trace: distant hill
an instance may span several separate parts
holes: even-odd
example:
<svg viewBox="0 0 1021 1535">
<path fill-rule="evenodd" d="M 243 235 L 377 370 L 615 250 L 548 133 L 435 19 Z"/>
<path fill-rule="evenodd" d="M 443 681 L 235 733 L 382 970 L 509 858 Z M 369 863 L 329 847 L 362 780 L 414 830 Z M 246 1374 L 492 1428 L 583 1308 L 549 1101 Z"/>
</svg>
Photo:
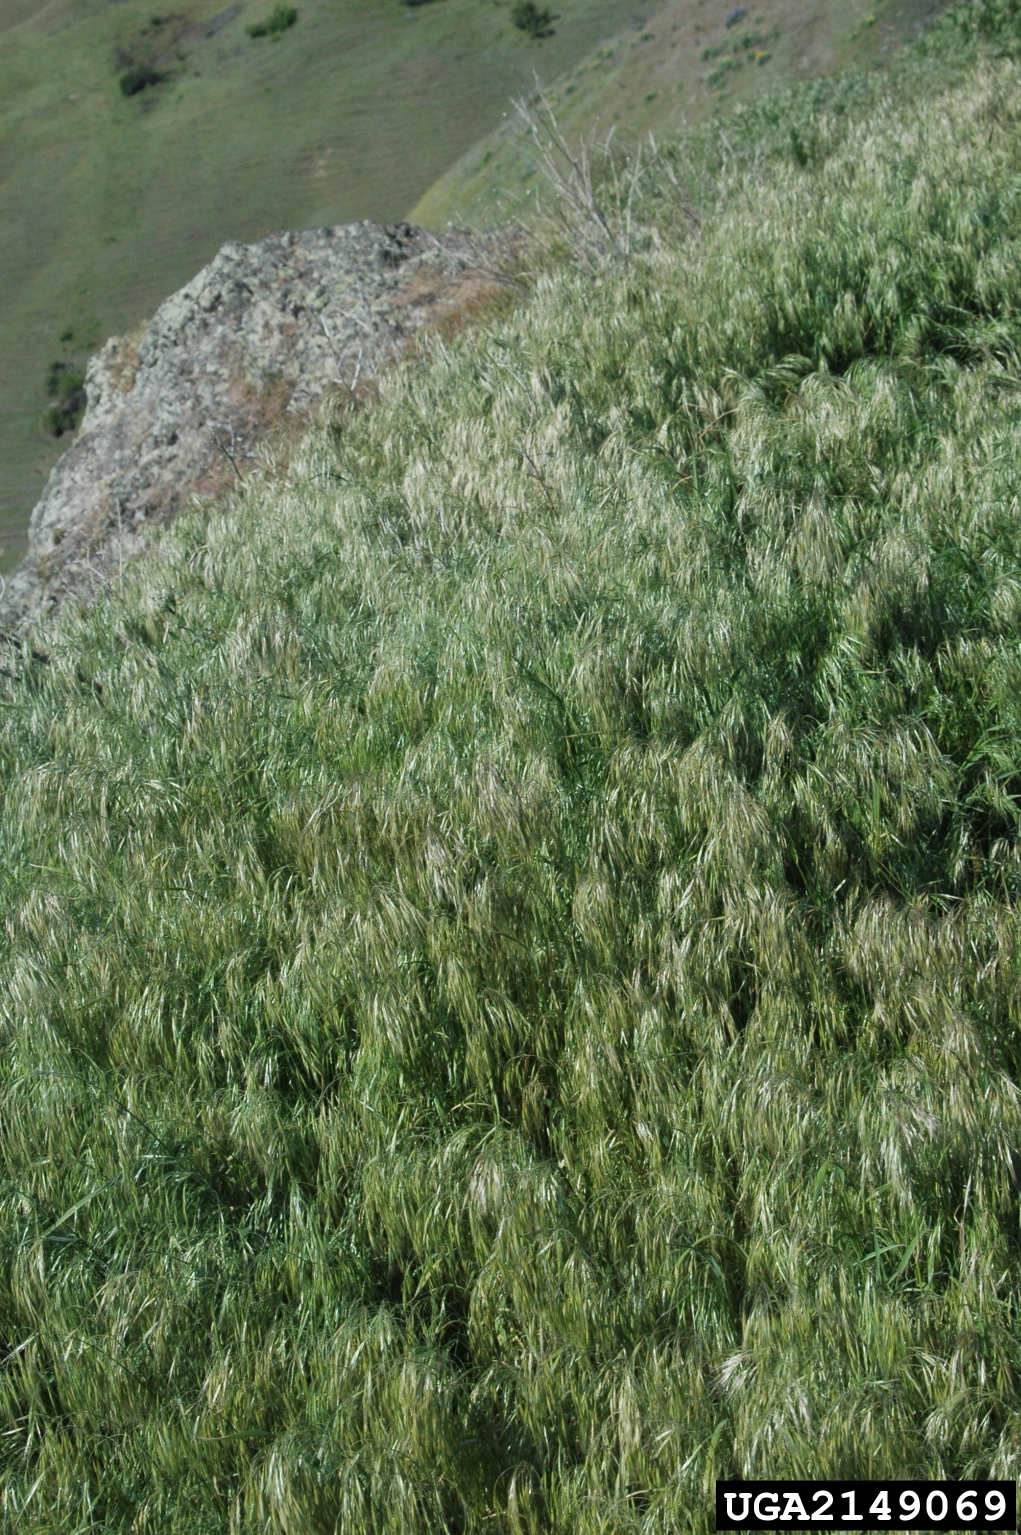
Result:
<svg viewBox="0 0 1021 1535">
<path fill-rule="evenodd" d="M 225 239 L 256 239 L 274 230 L 401 216 L 445 168 L 499 121 L 510 97 L 530 84 L 535 70 L 552 79 L 623 28 L 642 24 L 655 8 L 638 0 L 558 0 L 554 36 L 533 42 L 511 25 L 509 1 L 439 0 L 414 6 L 391 0 L 299 0 L 297 23 L 275 39 L 249 37 L 247 29 L 272 13 L 273 0 L 2 0 L 0 19 L 0 533 L 6 569 L 20 556 L 28 513 L 66 436 L 58 442 L 43 432 L 47 376 L 54 361 L 73 371 L 108 334 L 129 330 L 207 262 Z M 122 76 L 146 67 L 163 79 L 127 97 L 120 88 Z"/>
</svg>

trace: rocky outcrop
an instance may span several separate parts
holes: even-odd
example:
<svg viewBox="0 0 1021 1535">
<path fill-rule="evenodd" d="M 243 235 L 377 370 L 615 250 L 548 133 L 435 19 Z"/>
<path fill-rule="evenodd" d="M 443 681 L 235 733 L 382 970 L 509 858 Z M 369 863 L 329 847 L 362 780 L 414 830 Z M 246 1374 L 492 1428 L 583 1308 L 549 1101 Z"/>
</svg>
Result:
<svg viewBox="0 0 1021 1535">
<path fill-rule="evenodd" d="M 387 227 L 359 224 L 276 235 L 251 245 L 229 243 L 190 283 L 163 303 L 146 329 L 135 337 L 111 339 L 89 365 L 86 382 L 88 408 L 75 442 L 56 464 L 30 520 L 28 557 L 9 581 L 0 609 L 0 625 L 9 636 L 23 631 L 71 594 L 87 599 L 125 560 L 145 551 L 157 530 L 197 497 L 212 495 L 244 477 L 267 434 L 301 425 L 331 390 L 355 394 L 427 327 L 455 323 L 490 300 L 507 277 L 516 247 L 508 237 L 451 234 L 439 238 L 407 223 Z"/>
</svg>

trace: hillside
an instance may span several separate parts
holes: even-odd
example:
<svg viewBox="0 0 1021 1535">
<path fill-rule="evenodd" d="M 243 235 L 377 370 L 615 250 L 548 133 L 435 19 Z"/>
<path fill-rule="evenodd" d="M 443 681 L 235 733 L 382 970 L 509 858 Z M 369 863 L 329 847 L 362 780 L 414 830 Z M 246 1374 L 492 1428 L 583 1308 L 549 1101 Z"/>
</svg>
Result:
<svg viewBox="0 0 1021 1535">
<path fill-rule="evenodd" d="M 547 94 L 563 132 L 572 143 L 603 141 L 612 133 L 633 146 L 645 133 L 673 136 L 683 127 L 701 124 L 740 103 L 752 103 L 782 86 L 879 65 L 943 9 L 942 0 L 856 0 L 847 5 L 823 0 L 763 0 L 753 5 L 706 4 L 706 0 L 675 0 L 646 23 L 608 42 L 550 85 Z M 439 177 L 414 207 L 409 217 L 437 230 L 449 223 L 489 228 L 513 219 L 533 220 L 544 196 L 543 179 L 531 137 L 513 111 Z"/>
<path fill-rule="evenodd" d="M 275 40 L 249 38 L 246 28 L 272 12 L 272 0 L 188 0 L 154 11 L 152 0 L 4 0 L 0 12 L 0 541 L 6 549 L 0 568 L 9 568 L 24 549 L 24 526 L 51 464 L 64 445 L 43 432 L 47 374 L 54 361 L 77 367 L 109 334 L 129 332 L 205 264 L 225 240 L 252 240 L 277 230 L 373 219 L 383 223 L 402 217 L 438 173 L 500 119 L 509 98 L 531 82 L 536 67 L 555 76 L 600 41 L 648 14 L 636 0 L 562 0 L 554 37 L 533 43 L 510 25 L 508 5 L 456 0 L 413 6 L 390 0 L 300 0 L 298 22 Z M 154 63 L 164 82 L 126 99 L 118 84 L 127 69 Z"/>
<path fill-rule="evenodd" d="M 534 277 L 528 303 L 382 378 L 376 403 L 343 410 L 204 518 L 192 515 L 88 612 L 66 611 L 2 683 L 0 1038 L 0 1509 L 18 1535 L 224 1535 L 237 1530 L 322 1535 L 660 1535 L 709 1530 L 715 1476 L 1018 1476 L 1020 1451 L 1021 803 L 1019 470 L 1021 67 L 1009 8 L 961 11 L 897 64 L 888 95 L 859 81 L 777 97 L 740 117 L 747 165 L 713 163 L 720 135 L 662 143 L 623 218 L 603 181 L 605 223 L 579 223 Z"/>
</svg>

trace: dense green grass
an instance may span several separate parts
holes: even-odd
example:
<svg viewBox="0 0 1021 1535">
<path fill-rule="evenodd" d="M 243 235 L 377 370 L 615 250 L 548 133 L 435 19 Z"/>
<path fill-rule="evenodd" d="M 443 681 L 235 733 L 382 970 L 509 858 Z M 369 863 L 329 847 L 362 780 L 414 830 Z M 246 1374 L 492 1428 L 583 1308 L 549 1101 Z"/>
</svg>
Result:
<svg viewBox="0 0 1021 1535">
<path fill-rule="evenodd" d="M 563 0 L 555 37 L 532 44 L 510 23 L 509 5 L 483 0 L 439 0 L 413 9 L 397 0 L 302 0 L 298 21 L 271 42 L 246 33 L 273 12 L 272 0 L 251 0 L 208 38 L 197 27 L 230 9 L 230 0 L 180 0 L 156 7 L 151 0 L 1 0 L 0 22 L 0 568 L 7 569 L 23 552 L 28 515 L 61 444 L 45 434 L 45 377 L 66 327 L 74 328 L 77 363 L 109 335 L 132 329 L 205 264 L 226 239 L 256 239 L 276 229 L 402 217 L 434 178 L 480 135 L 498 123 L 512 96 L 531 83 L 535 69 L 555 75 L 630 21 L 618 0 Z M 119 81 L 166 53 L 163 84 L 125 97 Z"/>
<path fill-rule="evenodd" d="M 861 124 L 802 104 L 798 143 L 722 183 L 720 205 L 689 235 L 683 149 L 663 151 L 640 192 L 638 255 L 588 273 L 553 267 L 520 313 L 384 380 L 381 398 L 242 489 L 220 517 L 179 522 L 155 558 L 89 614 L 67 616 L 7 684 L 3 704 L 0 1304 L 3 1528 L 20 1532 L 643 1532 L 709 1530 L 714 1476 L 1017 1475 L 1021 1439 L 1019 1213 L 1021 1023 L 1021 457 L 1021 69 L 1000 58 L 908 113 L 900 95 Z"/>
</svg>

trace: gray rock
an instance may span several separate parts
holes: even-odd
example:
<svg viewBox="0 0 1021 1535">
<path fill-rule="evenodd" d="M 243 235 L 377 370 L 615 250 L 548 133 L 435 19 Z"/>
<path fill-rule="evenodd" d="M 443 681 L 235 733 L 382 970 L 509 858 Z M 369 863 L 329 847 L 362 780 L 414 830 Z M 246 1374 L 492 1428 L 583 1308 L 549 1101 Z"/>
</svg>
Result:
<svg viewBox="0 0 1021 1535">
<path fill-rule="evenodd" d="M 73 594 L 86 601 L 121 564 L 146 550 L 157 531 L 197 497 L 214 495 L 245 475 L 266 435 L 303 425 L 330 390 L 357 393 L 426 326 L 453 325 L 495 295 L 518 250 L 512 236 L 435 235 L 408 224 L 381 227 L 364 223 L 276 235 L 250 245 L 229 242 L 191 282 L 164 302 L 142 334 L 110 339 L 89 364 L 86 382 L 88 407 L 76 440 L 55 466 L 30 520 L 28 555 L 8 583 L 0 608 L 0 627 L 13 638 Z"/>
</svg>

